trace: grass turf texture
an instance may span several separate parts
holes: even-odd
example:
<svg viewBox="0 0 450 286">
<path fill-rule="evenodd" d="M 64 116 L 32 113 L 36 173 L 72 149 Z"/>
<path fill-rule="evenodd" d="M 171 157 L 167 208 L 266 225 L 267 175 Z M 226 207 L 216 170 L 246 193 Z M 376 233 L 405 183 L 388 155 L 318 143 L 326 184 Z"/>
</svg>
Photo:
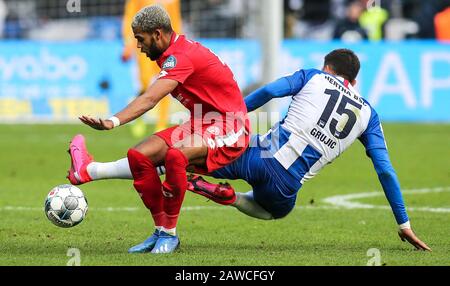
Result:
<svg viewBox="0 0 450 286">
<path fill-rule="evenodd" d="M 65 265 L 70 258 L 66 255 L 69 248 L 79 248 L 81 255 L 81 265 L 366 265 L 370 258 L 366 252 L 372 247 L 381 251 L 381 263 L 387 265 L 450 265 L 450 242 L 448 236 L 449 213 L 436 213 L 419 211 L 409 212 L 412 224 L 418 236 L 433 248 L 432 253 L 414 251 L 412 246 L 399 240 L 396 231 L 396 223 L 390 210 L 376 209 L 324 209 L 322 199 L 336 195 L 373 191 L 382 192 L 370 160 L 366 158 L 361 144 L 356 143 L 340 158 L 302 188 L 296 206 L 309 206 L 295 209 L 288 217 L 277 221 L 261 221 L 247 217 L 232 208 L 219 206 L 195 194 L 187 193 L 183 207 L 206 206 L 210 208 L 182 210 L 178 228 L 182 248 L 174 255 L 129 255 L 127 248 L 144 240 L 152 231 L 152 220 L 132 186 L 132 182 L 116 180 L 95 182 L 81 187 L 88 199 L 90 209 L 84 222 L 71 229 L 59 229 L 47 220 L 42 210 L 45 197 L 52 187 L 66 182 L 65 176 L 69 165 L 69 157 L 66 152 L 70 138 L 80 132 L 86 135 L 88 148 L 97 161 L 109 161 L 124 157 L 129 147 L 136 143 L 126 126 L 109 132 L 99 132 L 80 125 L 0 125 L 0 265 Z M 450 125 L 385 124 L 384 128 L 392 161 L 404 190 L 450 186 Z M 407 207 L 433 207 L 450 208 L 450 193 L 408 194 L 404 196 Z M 362 198 L 355 201 L 377 205 L 388 205 L 384 197 Z M 242 181 L 231 182 L 237 191 L 247 191 L 251 188 Z M 133 208 L 108 212 L 108 208 Z"/>
</svg>

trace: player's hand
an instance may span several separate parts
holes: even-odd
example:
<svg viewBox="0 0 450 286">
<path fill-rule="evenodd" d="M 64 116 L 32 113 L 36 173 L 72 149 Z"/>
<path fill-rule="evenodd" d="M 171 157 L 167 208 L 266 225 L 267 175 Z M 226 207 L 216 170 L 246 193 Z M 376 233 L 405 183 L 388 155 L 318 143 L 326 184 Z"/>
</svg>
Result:
<svg viewBox="0 0 450 286">
<path fill-rule="evenodd" d="M 413 229 L 405 228 L 407 229 L 402 229 L 398 231 L 398 234 L 402 241 L 407 241 L 414 246 L 417 250 L 432 251 L 430 247 L 429 247 L 416 236 L 412 230 Z"/>
<path fill-rule="evenodd" d="M 81 116 L 80 118 L 79 116 L 80 121 L 94 129 L 99 130 L 109 130 L 114 128 L 114 123 L 110 120 L 97 119 L 87 116 Z"/>
</svg>

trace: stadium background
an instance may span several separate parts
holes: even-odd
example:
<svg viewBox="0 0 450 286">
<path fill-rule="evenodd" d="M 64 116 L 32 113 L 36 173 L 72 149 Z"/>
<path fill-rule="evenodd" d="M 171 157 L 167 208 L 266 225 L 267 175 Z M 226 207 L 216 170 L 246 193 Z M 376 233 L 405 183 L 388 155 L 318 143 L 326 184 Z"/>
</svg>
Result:
<svg viewBox="0 0 450 286">
<path fill-rule="evenodd" d="M 381 114 L 384 121 L 449 121 L 450 55 L 448 45 L 435 42 L 434 14 L 444 9 L 449 1 L 359 1 L 365 6 L 375 6 L 372 13 L 365 11 L 352 11 L 346 0 L 306 1 L 300 0 L 284 1 L 285 24 L 279 27 L 287 39 L 275 47 L 277 52 L 266 51 L 264 44 L 270 33 L 264 24 L 272 21 L 277 15 L 263 8 L 268 4 L 259 5 L 260 1 L 216 0 L 205 1 L 190 0 L 181 2 L 183 25 L 185 34 L 205 44 L 218 54 L 232 69 L 241 88 L 246 91 L 257 85 L 302 68 L 321 67 L 324 55 L 332 49 L 343 46 L 353 48 L 361 58 L 362 66 L 358 88 Z M 137 93 L 139 86 L 135 79 L 135 63 L 124 64 L 119 60 L 122 47 L 121 25 L 124 1 L 78 1 L 80 10 L 68 11 L 67 4 L 71 1 L 2 1 L 1 30 L 4 39 L 0 44 L 0 121 L 73 120 L 79 113 L 106 116 L 118 111 Z M 286 103 L 271 106 L 283 112 Z M 355 23 L 349 18 L 360 16 Z M 268 57 L 273 66 L 265 64 Z"/>
<path fill-rule="evenodd" d="M 274 236 L 267 225 L 229 212 L 230 220 L 217 227 L 215 221 L 223 219 L 213 205 L 193 195 L 187 196 L 186 207 L 205 206 L 210 222 L 192 223 L 205 217 L 190 211 L 181 220 L 181 227 L 186 234 L 187 249 L 179 258 L 142 260 L 120 255 L 126 248 L 144 236 L 141 226 L 150 223 L 135 193 L 122 190 L 132 188 L 129 182 L 99 182 L 82 188 L 89 197 L 92 210 L 86 222 L 72 230 L 56 230 L 39 212 L 45 196 L 52 186 L 63 183 L 68 160 L 64 152 L 71 137 L 78 132 L 86 134 L 88 145 L 100 161 L 118 159 L 136 142 L 125 128 L 106 134 L 88 130 L 75 119 L 80 113 L 106 117 L 116 112 L 134 97 L 139 89 L 136 73 L 136 62 L 123 63 L 120 59 L 122 50 L 121 25 L 124 0 L 0 0 L 0 206 L 3 222 L 0 226 L 0 264 L 65 264 L 65 249 L 70 246 L 81 247 L 87 257 L 84 264 L 132 264 L 299 265 L 366 265 L 368 245 L 362 243 L 367 240 L 382 250 L 387 245 L 387 253 L 383 252 L 383 261 L 390 265 L 422 265 L 449 264 L 450 246 L 441 225 L 448 224 L 450 176 L 449 172 L 450 144 L 450 78 L 449 11 L 450 3 L 446 0 L 347 1 L 343 0 L 181 0 L 184 34 L 205 44 L 230 65 L 244 94 L 273 79 L 301 68 L 321 67 L 324 55 L 334 48 L 347 47 L 356 51 L 361 58 L 362 66 L 357 88 L 371 102 L 383 121 L 390 151 L 403 188 L 432 190 L 433 195 L 405 196 L 407 205 L 417 208 L 431 206 L 442 211 L 411 213 L 427 243 L 441 251 L 427 258 L 402 252 L 409 247 L 397 243 L 395 236 L 384 237 L 396 228 L 389 210 L 346 212 L 340 209 L 322 214 L 299 210 L 281 222 L 271 222 L 275 227 L 300 229 L 305 236 L 297 238 L 308 243 L 299 248 L 279 234 Z M 363 160 L 361 147 L 356 147 L 309 184 L 298 204 L 302 207 L 324 206 L 319 199 L 334 195 L 376 190 L 383 194 L 369 161 Z M 279 116 L 252 129 L 261 133 L 287 110 L 289 98 L 270 103 L 268 111 L 280 112 Z M 214 242 L 197 236 L 209 228 L 209 236 L 224 236 L 218 251 Z M 174 101 L 171 107 L 172 123 L 177 123 L 184 110 Z M 255 231 L 249 237 L 230 241 L 227 230 L 238 236 L 248 233 L 248 229 Z M 113 257 L 97 256 L 105 244 L 113 250 Z M 357 254 L 339 242 L 347 239 L 359 250 Z M 94 235 L 97 240 L 86 247 L 85 235 Z M 386 199 L 371 198 L 370 203 L 386 205 Z M 249 186 L 239 181 L 235 188 L 245 192 Z M 145 116 L 150 125 L 158 114 L 150 113 Z M 125 225 L 129 235 L 124 236 L 119 227 Z M 341 253 L 330 249 L 331 245 L 341 246 Z M 122 207 L 123 213 L 106 211 Z M 247 244 L 252 239 L 259 242 L 257 246 Z M 258 251 L 266 249 L 273 259 Z M 206 253 L 204 257 L 196 257 L 199 251 Z M 353 222 L 357 227 L 346 226 L 348 221 Z M 135 208 L 140 216 L 128 211 Z M 115 238 L 102 240 L 102 235 Z M 75 6 L 68 10 L 68 1 Z M 259 241 L 265 235 L 271 239 Z"/>
</svg>

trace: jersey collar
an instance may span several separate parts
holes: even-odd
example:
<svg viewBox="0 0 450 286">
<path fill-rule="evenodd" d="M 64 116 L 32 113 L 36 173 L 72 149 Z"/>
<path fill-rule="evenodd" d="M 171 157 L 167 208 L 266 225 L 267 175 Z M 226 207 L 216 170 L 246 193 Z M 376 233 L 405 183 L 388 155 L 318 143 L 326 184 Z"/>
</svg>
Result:
<svg viewBox="0 0 450 286">
<path fill-rule="evenodd" d="M 157 62 L 160 67 L 165 60 L 165 59 L 172 54 L 173 47 L 175 43 L 176 43 L 180 36 L 173 32 L 171 36 L 170 42 L 168 47 L 164 52 L 156 61 Z"/>
<path fill-rule="evenodd" d="M 348 81 L 346 80 L 341 76 L 335 75 L 336 80 L 337 79 L 343 84 L 347 87 L 348 85 Z M 346 83 L 347 81 L 347 85 Z"/>
<path fill-rule="evenodd" d="M 164 52 L 160 58 L 161 59 L 165 58 L 170 55 L 171 55 L 173 48 L 174 45 L 178 40 L 180 36 L 174 32 L 173 33 L 171 37 L 170 43 L 168 47 L 165 52 Z"/>
<path fill-rule="evenodd" d="M 172 34 L 170 42 L 169 47 L 178 40 L 179 36 L 176 32 L 172 32 L 174 33 Z"/>
<path fill-rule="evenodd" d="M 345 79 L 341 76 L 335 76 L 335 78 L 339 80 L 345 87 L 351 91 L 356 93 L 356 90 L 355 89 L 349 81 Z"/>
</svg>

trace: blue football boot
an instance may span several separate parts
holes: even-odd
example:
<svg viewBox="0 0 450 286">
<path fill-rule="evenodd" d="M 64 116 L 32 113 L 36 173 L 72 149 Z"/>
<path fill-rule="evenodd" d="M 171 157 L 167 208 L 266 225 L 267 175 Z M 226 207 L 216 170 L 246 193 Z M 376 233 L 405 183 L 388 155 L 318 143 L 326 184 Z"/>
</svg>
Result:
<svg viewBox="0 0 450 286">
<path fill-rule="evenodd" d="M 160 231 L 156 229 L 155 228 L 155 232 L 148 238 L 142 243 L 132 247 L 128 250 L 128 253 L 141 253 L 150 252 L 154 247 L 158 240 L 160 236 Z"/>
<path fill-rule="evenodd" d="M 174 252 L 179 247 L 180 243 L 178 236 L 174 236 L 167 233 L 163 231 L 161 231 L 159 235 L 159 239 L 157 240 L 156 244 L 152 250 L 151 253 L 155 253 L 159 254 L 170 253 Z"/>
</svg>

